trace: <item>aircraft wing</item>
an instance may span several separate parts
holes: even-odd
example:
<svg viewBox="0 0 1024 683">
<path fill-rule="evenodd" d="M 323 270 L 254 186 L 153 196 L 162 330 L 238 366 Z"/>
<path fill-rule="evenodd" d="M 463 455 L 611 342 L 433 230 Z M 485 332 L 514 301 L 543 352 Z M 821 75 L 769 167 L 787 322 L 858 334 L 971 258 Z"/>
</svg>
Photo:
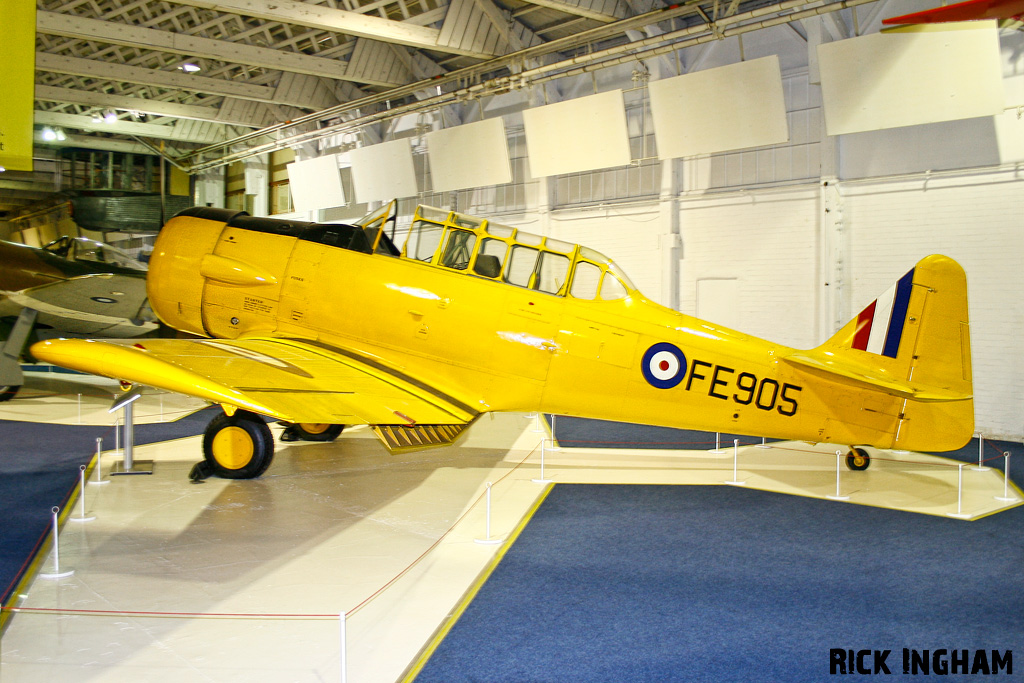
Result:
<svg viewBox="0 0 1024 683">
<path fill-rule="evenodd" d="M 466 424 L 478 414 L 464 402 L 384 364 L 351 351 L 304 340 L 249 338 L 240 340 L 202 339 L 147 339 L 140 342 L 113 340 L 102 341 L 67 339 L 42 341 L 30 349 L 35 358 L 81 371 L 194 396 L 292 422 L 377 425 Z"/>
<path fill-rule="evenodd" d="M 81 334 L 104 334 L 114 336 L 138 336 L 157 328 L 154 316 L 146 304 L 146 285 L 144 276 L 134 277 L 110 273 L 98 273 L 69 278 L 29 288 L 10 294 L 9 299 L 19 306 L 33 309 L 39 312 L 41 322 L 63 331 Z"/>
</svg>

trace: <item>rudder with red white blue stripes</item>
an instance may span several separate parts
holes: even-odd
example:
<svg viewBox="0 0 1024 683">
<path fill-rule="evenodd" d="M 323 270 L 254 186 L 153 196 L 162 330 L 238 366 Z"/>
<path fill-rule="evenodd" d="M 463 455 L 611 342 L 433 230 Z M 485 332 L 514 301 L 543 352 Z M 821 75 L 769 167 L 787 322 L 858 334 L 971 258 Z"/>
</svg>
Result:
<svg viewBox="0 0 1024 683">
<path fill-rule="evenodd" d="M 852 343 L 852 348 L 892 358 L 897 358 L 908 313 L 913 283 L 914 269 L 898 280 L 891 288 L 861 311 L 856 320 L 856 330 Z"/>
</svg>

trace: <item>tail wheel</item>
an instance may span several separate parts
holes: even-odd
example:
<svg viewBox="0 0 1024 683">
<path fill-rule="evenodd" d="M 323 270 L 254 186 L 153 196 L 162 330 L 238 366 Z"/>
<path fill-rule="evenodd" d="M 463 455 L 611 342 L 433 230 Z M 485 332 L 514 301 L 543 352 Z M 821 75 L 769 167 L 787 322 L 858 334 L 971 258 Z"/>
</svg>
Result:
<svg viewBox="0 0 1024 683">
<path fill-rule="evenodd" d="M 272 462 L 274 450 L 274 440 L 269 428 L 259 416 L 243 411 L 238 411 L 232 416 L 222 414 L 211 420 L 204 433 L 203 446 L 205 460 L 214 474 L 223 478 L 236 479 L 248 479 L 257 477 L 264 473 Z"/>
<path fill-rule="evenodd" d="M 867 451 L 861 448 L 852 448 L 846 458 L 846 464 L 849 469 L 855 471 L 862 471 L 868 469 L 871 459 Z"/>
<path fill-rule="evenodd" d="M 10 401 L 17 393 L 20 388 L 20 385 L 14 386 L 8 385 L 6 386 L 0 386 L 0 402 Z"/>
<path fill-rule="evenodd" d="M 341 434 L 344 429 L 345 425 L 340 424 L 318 423 L 295 423 L 288 426 L 282 436 L 282 441 L 294 441 L 298 440 L 309 441 L 332 442 Z"/>
</svg>

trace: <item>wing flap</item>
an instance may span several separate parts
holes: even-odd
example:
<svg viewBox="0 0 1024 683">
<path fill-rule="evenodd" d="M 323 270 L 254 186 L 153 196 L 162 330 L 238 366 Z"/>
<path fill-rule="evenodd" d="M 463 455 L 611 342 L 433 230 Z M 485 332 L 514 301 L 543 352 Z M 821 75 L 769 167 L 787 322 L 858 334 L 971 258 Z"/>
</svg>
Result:
<svg viewBox="0 0 1024 683">
<path fill-rule="evenodd" d="M 327 350 L 302 341 L 259 338 L 239 340 L 203 340 L 151 339 L 138 342 L 69 340 L 51 340 L 34 345 L 31 352 L 41 360 L 86 372 L 160 388 L 235 406 L 287 421 L 356 424 L 444 424 L 469 422 L 474 415 L 464 405 L 387 368 Z"/>
</svg>

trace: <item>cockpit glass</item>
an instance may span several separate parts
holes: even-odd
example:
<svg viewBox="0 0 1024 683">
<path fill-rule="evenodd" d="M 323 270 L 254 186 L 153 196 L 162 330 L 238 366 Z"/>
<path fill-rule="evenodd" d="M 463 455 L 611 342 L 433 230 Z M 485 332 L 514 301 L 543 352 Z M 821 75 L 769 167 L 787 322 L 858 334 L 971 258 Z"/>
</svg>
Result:
<svg viewBox="0 0 1024 683">
<path fill-rule="evenodd" d="M 489 277 L 495 277 L 503 272 L 506 256 L 508 251 L 508 247 L 507 243 L 501 240 L 489 238 L 483 238 L 477 259 L 480 261 L 481 257 L 493 257 L 493 259 L 485 259 L 492 263 L 496 263 L 496 273 Z"/>
<path fill-rule="evenodd" d="M 112 246 L 84 238 L 74 238 L 71 242 L 71 247 L 68 253 L 68 258 L 78 261 L 101 263 L 126 268 L 143 271 L 147 270 L 147 266 L 133 258 L 126 252 Z"/>
<path fill-rule="evenodd" d="M 416 220 L 411 227 L 406 246 L 406 255 L 413 259 L 427 262 L 431 260 L 439 245 L 443 234 L 443 226 L 433 222 L 422 220 Z"/>
<path fill-rule="evenodd" d="M 506 275 L 506 282 L 522 287 L 530 287 L 532 277 L 536 268 L 537 259 L 540 253 L 537 249 L 516 244 L 512 248 Z"/>
<path fill-rule="evenodd" d="M 570 293 L 574 298 L 581 299 L 596 299 L 601 276 L 601 272 L 600 268 L 593 264 L 586 262 L 579 262 L 576 266 Z"/>
<path fill-rule="evenodd" d="M 596 250 L 552 238 L 537 235 L 481 219 L 419 205 L 407 236 L 404 251 L 404 257 L 434 264 L 517 286 L 556 295 L 570 295 L 578 299 L 615 301 L 625 298 L 635 286 L 616 264 Z"/>
<path fill-rule="evenodd" d="M 440 262 L 442 266 L 458 270 L 465 270 L 468 266 L 475 246 L 476 236 L 473 232 L 462 230 L 450 230 L 448 237 Z"/>
<path fill-rule="evenodd" d="M 553 294 L 559 293 L 566 281 L 570 263 L 569 257 L 551 252 L 543 252 L 537 275 L 536 289 Z"/>
<path fill-rule="evenodd" d="M 608 268 L 610 272 L 614 273 L 625 287 L 630 290 L 634 290 L 637 288 L 622 269 L 615 263 L 607 258 Z"/>
<path fill-rule="evenodd" d="M 617 300 L 625 297 L 627 293 L 625 288 L 618 278 L 613 273 L 609 272 L 604 275 L 601 287 L 600 298 L 604 300 Z"/>
</svg>

